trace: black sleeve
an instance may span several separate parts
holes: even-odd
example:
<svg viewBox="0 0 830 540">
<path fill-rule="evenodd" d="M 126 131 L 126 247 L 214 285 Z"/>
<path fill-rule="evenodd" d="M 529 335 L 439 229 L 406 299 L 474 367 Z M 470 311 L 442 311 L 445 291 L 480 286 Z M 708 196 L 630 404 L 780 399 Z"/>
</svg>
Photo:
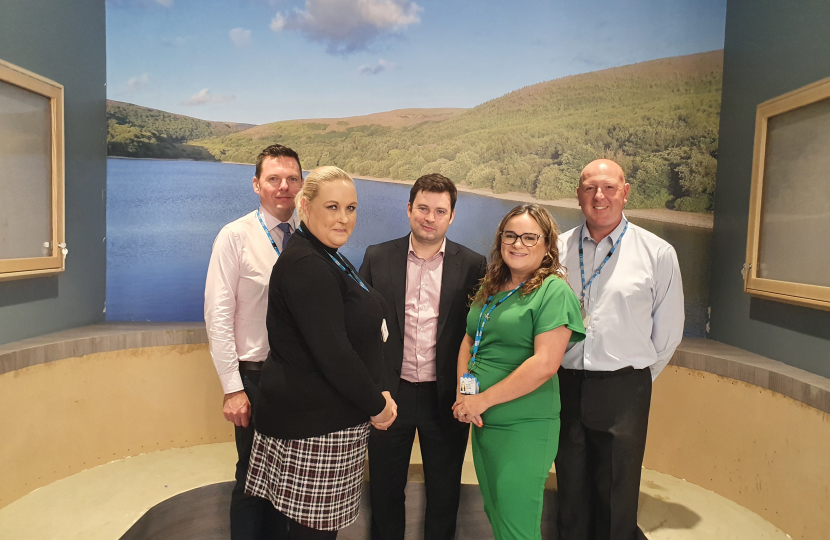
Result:
<svg viewBox="0 0 830 540">
<path fill-rule="evenodd" d="M 478 272 L 477 276 L 479 281 L 485 277 L 487 269 L 487 261 L 486 257 L 479 255 L 480 259 Z"/>
<path fill-rule="evenodd" d="M 476 283 L 474 284 L 471 296 L 475 296 L 481 284 L 482 279 L 485 277 L 487 269 L 487 260 L 484 256 L 477 254 L 479 258 L 477 271 L 476 274 Z"/>
<path fill-rule="evenodd" d="M 359 273 L 361 277 L 368 285 L 373 286 L 372 280 L 371 267 L 371 257 L 370 252 L 373 246 L 368 246 L 365 252 L 363 260 L 360 268 Z"/>
<path fill-rule="evenodd" d="M 359 272 L 361 277 L 370 287 L 374 287 L 372 279 L 371 260 L 374 255 L 375 246 L 368 246 L 365 252 L 363 260 Z M 393 387 L 388 379 L 392 370 L 389 366 L 385 358 L 382 364 L 382 377 L 381 379 L 383 391 L 388 391 Z M 388 324 L 388 314 L 384 313 L 384 319 Z"/>
<path fill-rule="evenodd" d="M 375 384 L 365 366 L 349 342 L 345 326 L 345 315 L 340 284 L 333 268 L 315 256 L 308 256 L 295 261 L 290 280 L 280 289 L 286 305 L 293 317 L 318 366 L 328 381 L 345 397 L 370 416 L 378 415 L 385 407 L 386 403 L 379 387 Z"/>
</svg>

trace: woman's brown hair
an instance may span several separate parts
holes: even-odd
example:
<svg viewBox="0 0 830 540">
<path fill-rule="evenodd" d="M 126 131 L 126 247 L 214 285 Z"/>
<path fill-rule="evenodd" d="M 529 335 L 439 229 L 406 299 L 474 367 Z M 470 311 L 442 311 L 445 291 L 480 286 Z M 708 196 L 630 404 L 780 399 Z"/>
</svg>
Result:
<svg viewBox="0 0 830 540">
<path fill-rule="evenodd" d="M 508 221 L 514 217 L 528 213 L 536 222 L 542 230 L 543 236 L 539 241 L 545 241 L 546 251 L 540 266 L 525 282 L 521 290 L 522 295 L 527 295 L 541 286 L 545 279 L 552 275 L 556 275 L 563 279 L 567 277 L 566 270 L 559 261 L 558 238 L 559 231 L 556 222 L 547 210 L 537 204 L 526 203 L 515 207 L 501 220 L 496 233 L 486 273 L 477 292 L 473 298 L 473 304 L 483 304 L 487 298 L 497 293 L 510 276 L 510 271 L 501 255 L 501 249 L 502 243 L 501 236 Z"/>
</svg>

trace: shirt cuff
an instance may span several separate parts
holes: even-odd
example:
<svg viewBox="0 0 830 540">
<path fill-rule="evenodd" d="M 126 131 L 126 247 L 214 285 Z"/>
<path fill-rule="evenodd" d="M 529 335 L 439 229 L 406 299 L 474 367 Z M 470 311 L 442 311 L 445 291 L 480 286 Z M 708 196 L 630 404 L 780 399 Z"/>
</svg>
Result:
<svg viewBox="0 0 830 540">
<path fill-rule="evenodd" d="M 238 369 L 220 376 L 220 380 L 224 393 L 227 394 L 244 390 L 244 388 L 240 374 Z"/>
</svg>

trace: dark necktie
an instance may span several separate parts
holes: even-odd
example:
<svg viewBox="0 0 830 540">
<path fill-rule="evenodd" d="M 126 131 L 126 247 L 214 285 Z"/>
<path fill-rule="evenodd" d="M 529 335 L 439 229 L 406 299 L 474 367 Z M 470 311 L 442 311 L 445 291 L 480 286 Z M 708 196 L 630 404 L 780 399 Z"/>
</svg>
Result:
<svg viewBox="0 0 830 540">
<path fill-rule="evenodd" d="M 290 223 L 281 223 L 277 226 L 283 233 L 282 246 L 282 250 L 284 250 L 291 236 Z"/>
</svg>

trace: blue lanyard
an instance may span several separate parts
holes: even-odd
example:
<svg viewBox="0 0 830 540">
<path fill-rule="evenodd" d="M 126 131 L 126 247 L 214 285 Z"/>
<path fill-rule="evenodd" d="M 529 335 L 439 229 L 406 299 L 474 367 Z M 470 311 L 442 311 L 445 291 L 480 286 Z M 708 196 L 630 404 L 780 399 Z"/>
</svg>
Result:
<svg viewBox="0 0 830 540">
<path fill-rule="evenodd" d="M 494 295 L 490 295 L 487 299 L 482 308 L 478 319 L 477 328 L 472 355 L 468 366 L 468 370 L 471 374 L 474 370 L 476 357 L 481 342 L 484 326 L 489 319 L 492 312 L 495 309 L 523 286 L 524 282 L 522 282 L 518 287 L 508 292 L 508 294 L 487 309 L 490 302 L 493 298 Z M 487 312 L 485 315 L 485 309 Z"/>
<path fill-rule="evenodd" d="M 591 278 L 586 284 L 585 277 L 583 257 L 583 246 L 584 224 L 580 230 L 579 245 L 579 256 L 581 276 L 582 286 L 582 292 L 580 302 L 584 308 L 584 299 L 586 290 L 600 273 L 605 265 L 617 249 L 628 227 L 628 222 L 626 221 L 625 227 L 615 243 Z"/>
<path fill-rule="evenodd" d="M 344 272 L 363 288 L 367 292 L 369 292 L 368 287 L 364 284 L 360 278 L 356 273 L 351 267 L 347 268 L 344 264 L 345 263 L 340 261 L 341 255 L 337 252 L 337 257 L 333 256 L 329 251 L 324 249 L 324 250 L 331 260 Z M 302 234 L 306 232 L 301 225 L 297 230 Z"/>
<path fill-rule="evenodd" d="M 259 221 L 262 227 L 271 243 L 272 246 L 276 252 L 279 258 L 281 254 L 275 242 L 265 224 L 262 218 L 258 209 L 257 209 L 256 213 Z"/>
<path fill-rule="evenodd" d="M 346 268 L 343 263 L 341 263 L 339 259 L 341 256 L 338 252 L 336 257 L 331 254 L 331 253 L 326 250 L 326 253 L 337 266 L 356 282 L 367 292 L 369 291 L 367 287 L 362 281 L 358 275 L 352 270 Z"/>
</svg>

